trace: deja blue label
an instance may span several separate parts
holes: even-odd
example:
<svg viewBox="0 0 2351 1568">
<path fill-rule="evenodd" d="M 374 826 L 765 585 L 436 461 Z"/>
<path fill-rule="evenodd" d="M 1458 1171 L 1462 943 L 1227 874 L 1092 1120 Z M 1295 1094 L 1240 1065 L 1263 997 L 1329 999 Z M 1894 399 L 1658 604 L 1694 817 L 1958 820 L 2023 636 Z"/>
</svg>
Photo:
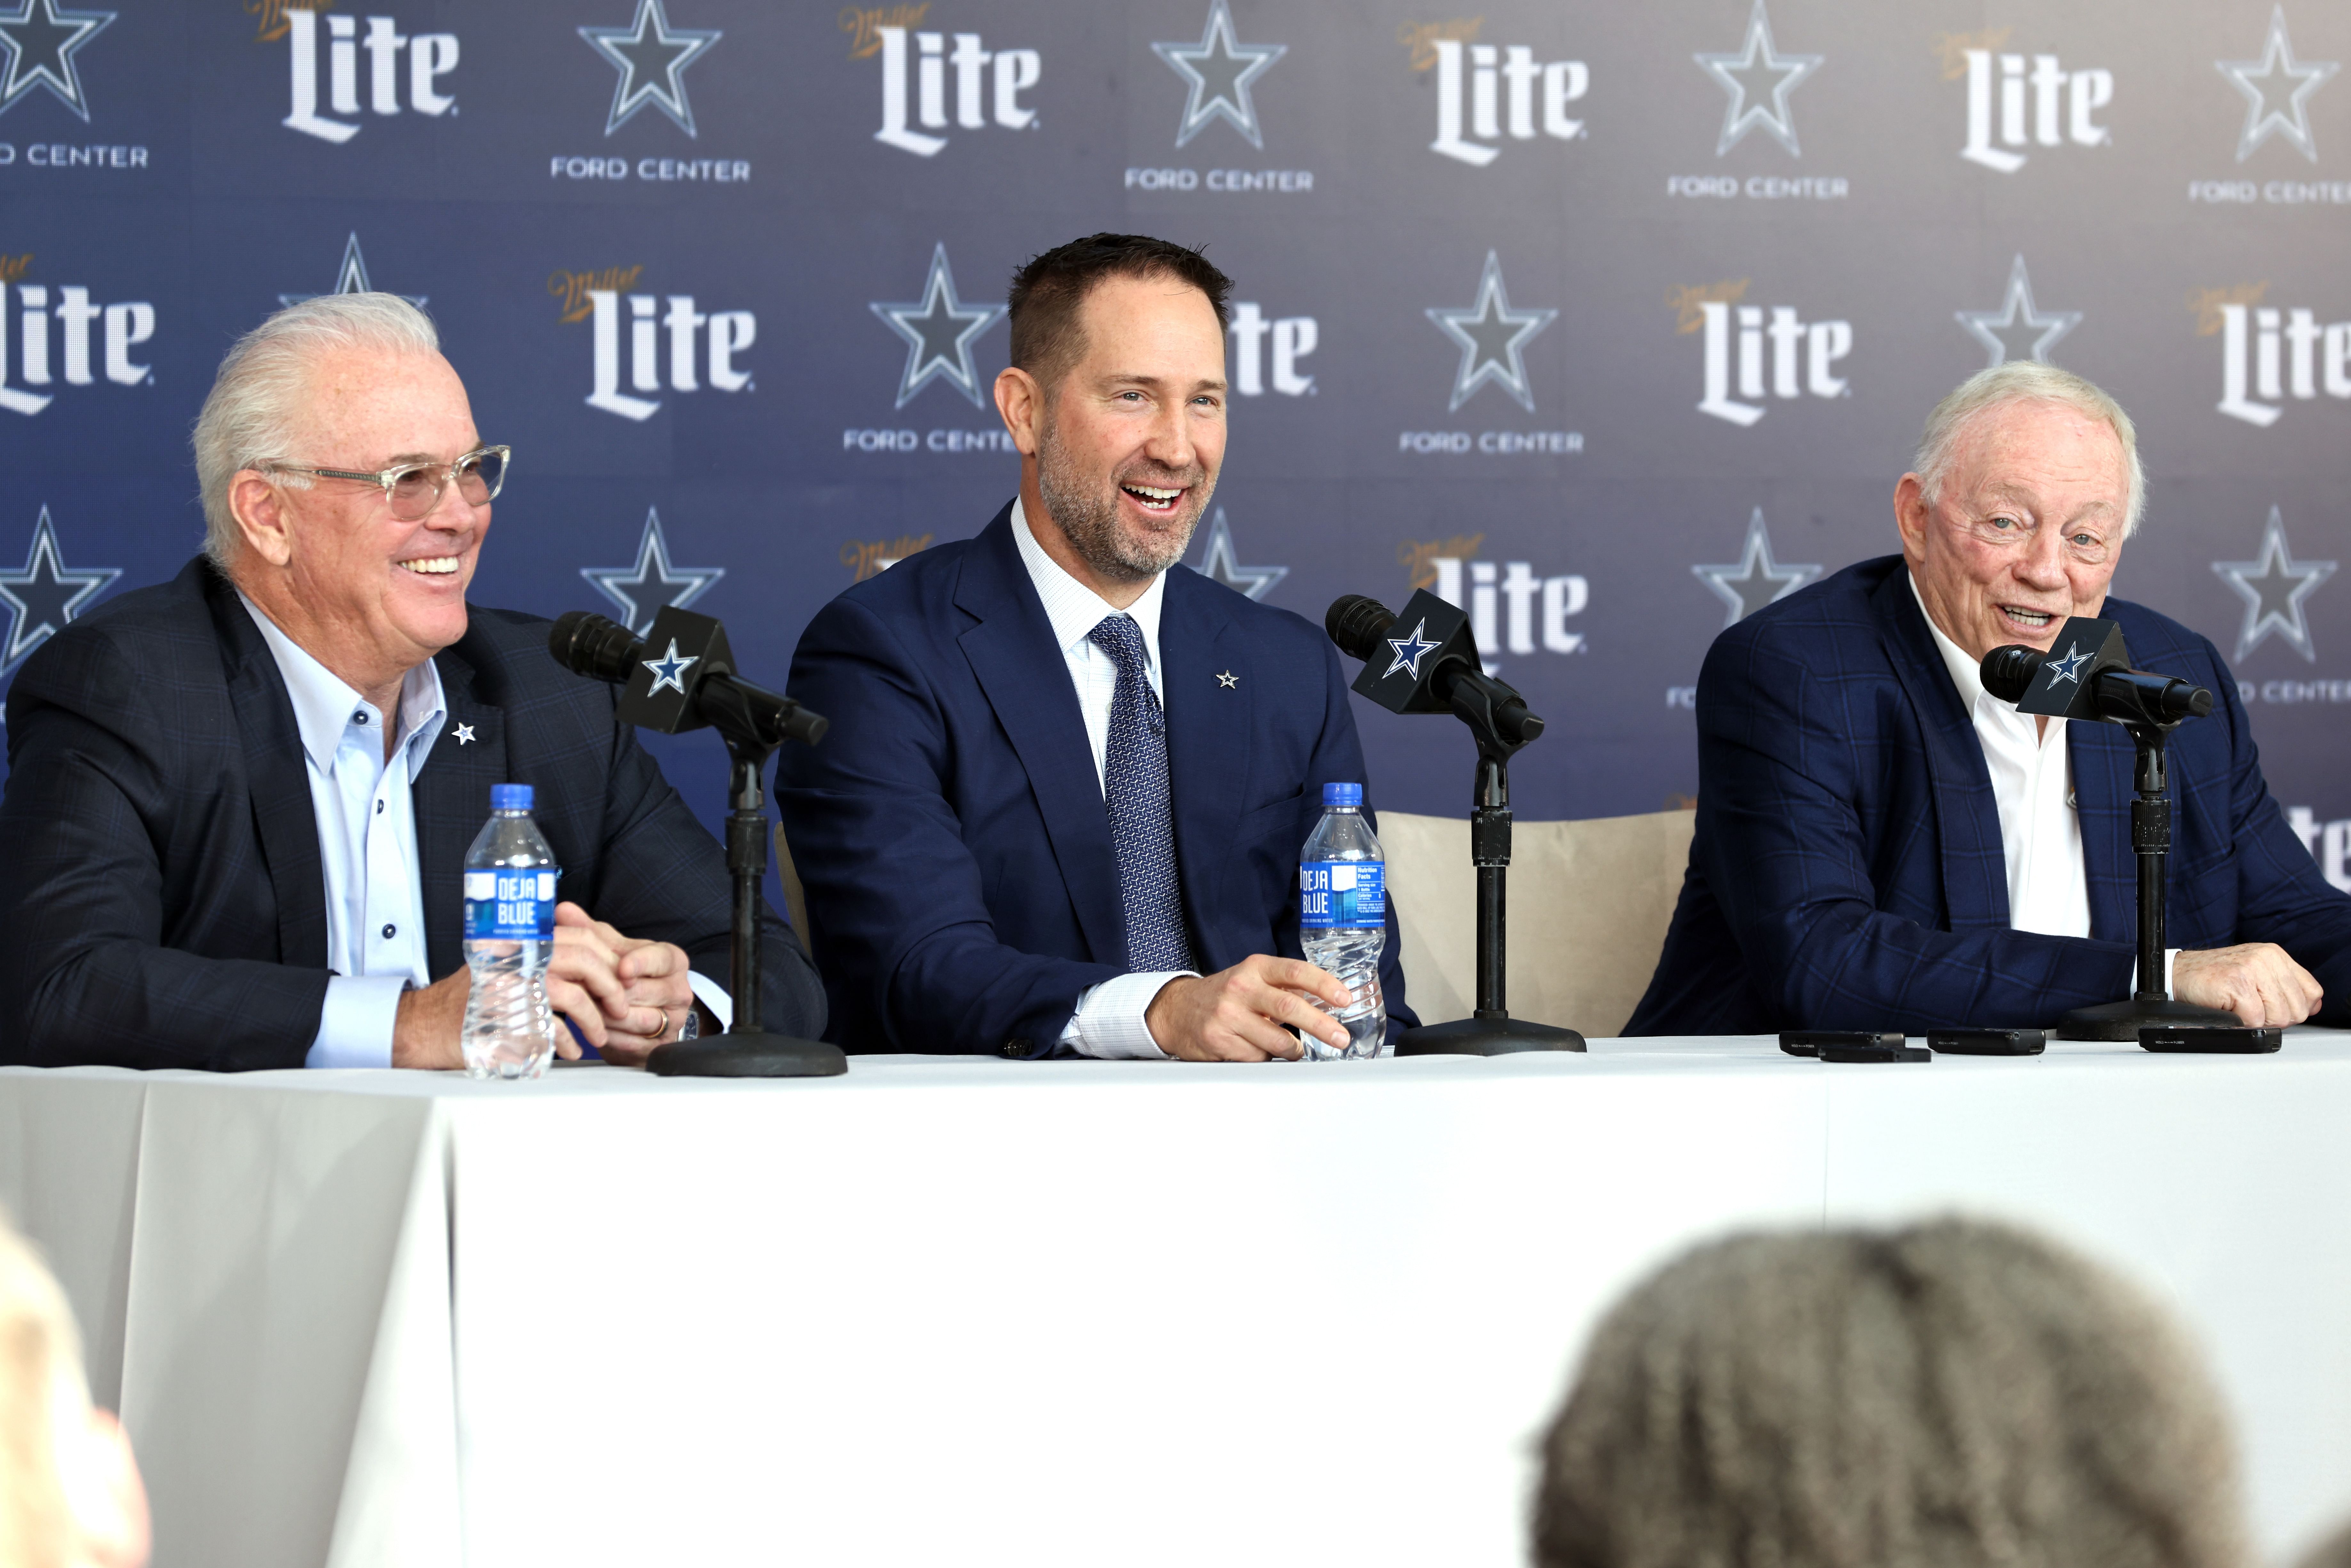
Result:
<svg viewBox="0 0 2351 1568">
<path fill-rule="evenodd" d="M 465 936 L 468 939 L 513 940 L 552 940 L 555 922 L 557 868 L 518 870 L 467 870 L 463 877 L 465 901 Z"/>
<path fill-rule="evenodd" d="M 1299 876 L 1299 905 L 1301 928 L 1317 929 L 1384 925 L 1384 864 L 1379 862 L 1328 861 L 1301 862 Z"/>
</svg>

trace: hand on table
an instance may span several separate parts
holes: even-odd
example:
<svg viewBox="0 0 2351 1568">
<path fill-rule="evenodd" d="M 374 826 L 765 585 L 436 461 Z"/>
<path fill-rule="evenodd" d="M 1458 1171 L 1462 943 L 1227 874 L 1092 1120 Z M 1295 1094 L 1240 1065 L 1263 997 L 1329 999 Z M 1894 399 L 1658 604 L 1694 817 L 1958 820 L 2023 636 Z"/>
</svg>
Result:
<svg viewBox="0 0 2351 1568">
<path fill-rule="evenodd" d="M 2173 963 L 2172 992 L 2179 1000 L 2231 1010 L 2249 1027 L 2284 1027 L 2301 1023 L 2314 1014 L 2323 1002 L 2323 991 L 2315 978 L 2274 944 L 2252 943 L 2216 949 L 2179 951 Z"/>
<path fill-rule="evenodd" d="M 549 1001 L 556 1012 L 570 1019 L 607 1061 L 624 1065 L 640 1065 L 654 1046 L 674 1040 L 696 1004 L 687 977 L 690 966 L 684 951 L 672 944 L 629 937 L 588 915 L 580 905 L 566 901 L 556 907 L 556 941 L 548 977 Z M 579 1054 L 567 1029 L 559 1040 L 559 1048 L 568 1059 Z"/>
<path fill-rule="evenodd" d="M 1220 973 L 1202 977 L 1180 977 L 1163 987 L 1145 1011 L 1145 1021 L 1155 1042 L 1170 1056 L 1191 1061 L 1237 1061 L 1296 1060 L 1303 1055 L 1303 1046 L 1284 1025 L 1303 1030 L 1335 1048 L 1343 1049 L 1350 1039 L 1345 1027 L 1313 1005 L 1302 992 L 1319 996 L 1335 1006 L 1345 1006 L 1351 996 L 1345 986 L 1326 971 L 1300 960 L 1256 955 Z"/>
</svg>

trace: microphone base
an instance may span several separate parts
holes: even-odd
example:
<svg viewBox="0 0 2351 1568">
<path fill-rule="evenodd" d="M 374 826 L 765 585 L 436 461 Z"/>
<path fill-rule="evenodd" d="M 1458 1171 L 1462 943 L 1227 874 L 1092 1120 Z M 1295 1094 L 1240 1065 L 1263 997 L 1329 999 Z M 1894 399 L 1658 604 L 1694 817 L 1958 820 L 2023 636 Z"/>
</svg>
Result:
<svg viewBox="0 0 2351 1568">
<path fill-rule="evenodd" d="M 2141 1027 L 2242 1029 L 2242 1021 L 2235 1013 L 2173 999 L 2145 1001 L 2133 999 L 2074 1009 L 2062 1017 L 2054 1031 L 2058 1039 L 2138 1043 Z"/>
<path fill-rule="evenodd" d="M 1397 1056 L 1458 1055 L 1489 1057 L 1528 1051 L 1586 1051 L 1584 1038 L 1575 1030 L 1502 1016 L 1479 1017 L 1416 1028 L 1403 1032 L 1395 1050 Z"/>
<path fill-rule="evenodd" d="M 648 1056 L 645 1069 L 655 1075 L 724 1078 L 789 1078 L 833 1076 L 846 1072 L 846 1057 L 840 1049 L 829 1043 L 756 1031 L 726 1032 L 705 1039 L 672 1042 L 655 1048 Z"/>
</svg>

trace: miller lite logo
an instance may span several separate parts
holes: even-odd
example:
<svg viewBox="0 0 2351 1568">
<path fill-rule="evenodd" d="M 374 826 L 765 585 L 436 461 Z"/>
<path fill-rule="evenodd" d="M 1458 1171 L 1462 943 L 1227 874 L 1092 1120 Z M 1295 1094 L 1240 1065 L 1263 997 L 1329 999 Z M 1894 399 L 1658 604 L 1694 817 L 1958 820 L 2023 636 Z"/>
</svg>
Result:
<svg viewBox="0 0 2351 1568">
<path fill-rule="evenodd" d="M 1503 141 L 1531 141 L 1542 137 L 1570 141 L 1583 135 L 1583 120 L 1569 114 L 1569 106 L 1582 100 L 1589 87 L 1589 71 L 1583 60 L 1538 61 L 1531 46 L 1475 43 L 1475 25 L 1440 28 L 1406 28 L 1402 37 L 1414 52 L 1414 69 L 1434 68 L 1437 83 L 1437 132 L 1429 151 L 1477 168 L 1488 167 L 1499 156 Z"/>
<path fill-rule="evenodd" d="M 1299 362 L 1313 352 L 1319 342 L 1319 325 L 1313 317 L 1291 317 L 1269 320 L 1257 302 L 1236 302 L 1229 331 L 1235 345 L 1234 391 L 1241 396 L 1259 396 L 1269 390 L 1292 398 L 1314 392 L 1314 376 L 1299 371 Z M 1266 372 L 1270 360 L 1270 383 Z"/>
<path fill-rule="evenodd" d="M 2217 412 L 2265 429 L 2283 414 L 2284 399 L 2314 400 L 2323 389 L 2327 397 L 2351 400 L 2351 320 L 2321 324 L 2311 308 L 2262 305 L 2265 285 L 2199 291 L 2189 302 L 2199 310 L 2199 335 L 2219 335 L 2222 350 L 2222 392 Z"/>
<path fill-rule="evenodd" d="M 371 15 L 363 18 L 300 8 L 283 13 L 291 68 L 291 111 L 281 122 L 287 128 L 337 145 L 347 141 L 360 131 L 360 115 L 393 116 L 407 110 L 437 117 L 453 111 L 456 99 L 441 89 L 440 78 L 455 68 L 460 60 L 460 40 L 451 33 L 402 34 L 394 17 Z M 323 73 L 325 113 L 320 108 Z"/>
<path fill-rule="evenodd" d="M 1538 577 L 1531 562 L 1466 559 L 1458 555 L 1431 553 L 1437 542 L 1408 541 L 1399 556 L 1411 552 L 1416 584 L 1425 576 L 1437 597 L 1468 612 L 1474 640 L 1488 674 L 1493 674 L 1499 655 L 1531 656 L 1539 652 L 1570 655 L 1585 650 L 1585 634 L 1569 626 L 1589 605 L 1589 580 L 1580 573 Z M 1468 542 L 1473 549 L 1482 536 L 1475 536 Z"/>
<path fill-rule="evenodd" d="M 752 372 L 737 363 L 737 357 L 757 341 L 757 317 L 749 310 L 700 311 L 692 295 L 656 296 L 603 288 L 583 289 L 591 323 L 592 389 L 585 400 L 590 407 L 639 423 L 649 418 L 662 407 L 661 401 L 632 394 L 653 392 L 694 393 L 705 386 L 729 393 L 754 389 Z M 625 329 L 628 392 L 622 392 L 622 337 Z"/>
<path fill-rule="evenodd" d="M 1944 36 L 1936 41 L 1943 57 L 1945 79 L 1965 77 L 1966 137 L 1959 156 L 2001 174 L 2015 173 L 2029 161 L 2025 148 L 2095 147 L 2111 144 L 2111 132 L 2095 117 L 2113 101 L 2113 72 L 2100 68 L 2066 68 L 2056 54 L 2024 54 L 2002 49 L 2011 30 L 2003 28 L 1975 36 Z"/>
<path fill-rule="evenodd" d="M 1764 399 L 1836 398 L 1847 395 L 1849 383 L 1835 369 L 1854 346 L 1853 326 L 1848 319 L 1803 320 L 1796 306 L 1744 304 L 1749 279 L 1677 289 L 1667 300 L 1678 309 L 1678 333 L 1703 333 L 1701 413 L 1743 427 L 1752 426 L 1769 412 Z"/>
<path fill-rule="evenodd" d="M 128 386 L 152 383 L 151 366 L 133 361 L 131 351 L 152 338 L 157 320 L 154 304 L 142 301 L 103 303 L 94 300 L 88 287 L 18 282 L 31 257 L 0 257 L 0 409 L 28 417 L 41 413 L 54 400 L 57 387 L 89 387 L 99 380 Z"/>
<path fill-rule="evenodd" d="M 1037 85 L 1041 77 L 1041 56 L 1035 48 L 987 49 L 978 33 L 955 33 L 949 48 L 949 35 L 935 31 L 911 31 L 904 26 L 872 26 L 882 73 L 882 125 L 874 139 L 921 157 L 933 157 L 947 145 L 946 136 L 930 133 L 955 128 L 978 131 L 992 124 L 1009 130 L 1026 130 L 1037 121 L 1037 111 L 1020 102 L 1020 95 Z M 948 114 L 950 73 L 953 78 L 953 120 Z"/>
</svg>

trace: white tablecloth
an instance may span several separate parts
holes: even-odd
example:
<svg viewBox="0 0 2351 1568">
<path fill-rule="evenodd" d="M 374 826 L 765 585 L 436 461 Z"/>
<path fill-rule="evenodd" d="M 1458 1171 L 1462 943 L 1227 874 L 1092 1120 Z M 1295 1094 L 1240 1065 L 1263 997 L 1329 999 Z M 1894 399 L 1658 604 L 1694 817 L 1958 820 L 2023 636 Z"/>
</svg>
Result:
<svg viewBox="0 0 2351 1568">
<path fill-rule="evenodd" d="M 1692 1240 L 1740 1224 L 1875 1221 L 1955 1207 L 2028 1218 L 2131 1270 L 2179 1310 L 2211 1353 L 2241 1420 L 2260 1536 L 2283 1551 L 2351 1511 L 2351 1038 L 2303 1030 L 2273 1057 L 2185 1059 L 2062 1043 L 2043 1059 L 1839 1067 L 1783 1057 L 1767 1041 L 1595 1041 L 1592 1055 L 1266 1067 L 863 1058 L 830 1082 L 717 1084 L 580 1068 L 527 1085 L 385 1072 L 204 1074 L 0 1071 L 0 1197 L 48 1250 L 86 1325 L 98 1395 L 123 1410 L 153 1494 L 160 1566 L 823 1563 L 1517 1565 L 1532 1441 L 1598 1312 L 1637 1274 Z"/>
</svg>

